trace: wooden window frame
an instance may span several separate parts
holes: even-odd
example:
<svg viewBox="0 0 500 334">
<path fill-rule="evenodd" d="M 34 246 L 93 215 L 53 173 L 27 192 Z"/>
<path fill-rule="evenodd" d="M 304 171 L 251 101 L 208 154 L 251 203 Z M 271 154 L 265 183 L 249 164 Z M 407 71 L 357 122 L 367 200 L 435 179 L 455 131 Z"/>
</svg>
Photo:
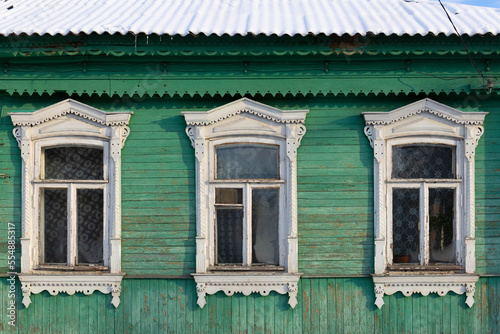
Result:
<svg viewBox="0 0 500 334">
<path fill-rule="evenodd" d="M 132 112 L 119 112 L 109 113 L 94 108 L 71 99 L 67 99 L 43 109 L 32 112 L 13 112 L 9 114 L 15 127 L 13 133 L 21 150 L 22 164 L 21 271 L 19 278 L 22 284 L 23 303 L 27 308 L 31 302 L 30 295 L 46 291 L 53 295 L 63 292 L 70 294 L 81 292 L 88 295 L 97 290 L 103 293 L 112 293 L 112 303 L 116 308 L 120 302 L 121 281 L 124 274 L 121 270 L 121 150 L 130 131 L 127 126 Z M 76 188 L 96 188 L 103 189 L 104 202 L 103 235 L 103 266 L 93 265 L 76 265 L 70 258 L 70 254 L 74 253 L 76 233 L 70 232 L 76 223 L 75 216 L 68 212 L 68 217 L 72 217 L 68 223 L 68 248 L 70 248 L 67 265 L 40 264 L 40 190 L 44 188 L 66 188 L 76 193 Z M 44 180 L 41 176 L 44 160 L 43 149 L 59 146 L 89 146 L 103 149 L 103 180 L 92 181 L 80 180 Z"/>
<path fill-rule="evenodd" d="M 389 112 L 363 112 L 366 124 L 364 131 L 374 151 L 374 216 L 375 252 L 373 277 L 376 297 L 375 303 L 378 308 L 382 308 L 384 294 L 390 295 L 396 292 L 402 292 L 406 297 L 418 292 L 424 295 L 435 292 L 442 296 L 452 291 L 458 294 L 467 294 L 466 304 L 471 307 L 474 303 L 475 284 L 479 277 L 475 272 L 475 216 L 474 194 L 475 149 L 484 130 L 482 125 L 487 112 L 463 112 L 429 99 L 425 99 Z M 392 188 L 406 185 L 421 188 L 442 186 L 456 189 L 455 198 L 456 264 L 431 266 L 424 258 L 420 264 L 411 266 L 396 266 L 392 262 Z M 414 180 L 392 179 L 392 147 L 401 144 L 432 144 L 455 146 L 456 179 L 432 179 Z M 427 241 L 426 232 L 422 231 L 421 240 Z M 426 213 L 426 202 L 423 206 L 421 214 Z M 422 227 L 427 228 L 427 223 L 421 221 Z M 422 255 L 428 256 L 424 249 Z"/>
<path fill-rule="evenodd" d="M 286 246 L 285 223 L 285 196 L 286 181 L 283 177 L 285 170 L 284 160 L 278 158 L 279 171 L 280 179 L 217 179 L 215 175 L 216 173 L 216 147 L 220 145 L 229 144 L 266 144 L 278 146 L 279 150 L 279 156 L 285 156 L 284 144 L 282 140 L 247 137 L 239 137 L 236 143 L 233 137 L 211 141 L 209 143 L 209 151 L 215 153 L 209 155 L 210 159 L 209 163 L 210 167 L 209 194 L 209 222 L 215 222 L 209 225 L 209 244 L 214 246 L 209 248 L 210 252 L 209 257 L 209 271 L 226 270 L 243 270 L 247 271 L 272 270 L 283 270 L 285 265 L 285 255 L 284 250 Z M 280 190 L 279 219 L 279 248 L 280 252 L 279 261 L 279 266 L 253 266 L 251 262 L 252 251 L 251 250 L 251 211 L 252 203 L 249 194 L 252 190 L 258 188 L 277 188 Z M 244 236 L 243 239 L 243 266 L 225 265 L 220 265 L 216 263 L 216 247 L 215 214 L 214 209 L 216 205 L 215 200 L 215 188 L 239 188 L 243 189 L 243 208 L 244 212 L 243 225 Z"/>
<path fill-rule="evenodd" d="M 450 140 L 439 138 L 432 138 L 406 137 L 387 141 L 387 157 L 386 176 L 387 192 L 386 196 L 387 210 L 387 255 L 386 259 L 388 271 L 404 270 L 409 271 L 413 270 L 422 271 L 421 267 L 425 266 L 429 269 L 437 267 L 435 266 L 429 266 L 429 251 L 428 247 L 429 241 L 428 202 L 428 188 L 447 188 L 455 190 L 454 209 L 454 224 L 456 252 L 456 265 L 455 270 L 460 271 L 462 267 L 463 249 L 461 218 L 463 214 L 459 199 L 463 198 L 463 165 L 462 156 L 454 156 L 454 163 L 455 179 L 405 179 L 392 177 L 392 147 L 402 145 L 437 145 L 453 147 L 455 151 L 463 152 L 462 142 L 458 140 Z M 419 252 L 420 258 L 420 263 L 415 265 L 397 265 L 393 263 L 393 234 L 392 232 L 393 220 L 392 214 L 393 210 L 393 188 L 410 188 L 419 189 L 420 193 L 420 203 L 419 207 L 420 217 L 420 248 Z M 448 264 L 445 268 L 451 268 Z"/>
<path fill-rule="evenodd" d="M 297 149 L 306 130 L 303 124 L 308 111 L 303 110 L 291 111 L 284 111 L 244 98 L 206 112 L 183 112 L 187 125 L 186 132 L 195 150 L 196 162 L 196 220 L 197 226 L 196 249 L 196 272 L 193 276 L 197 284 L 198 304 L 202 309 L 206 303 L 205 296 L 223 290 L 228 297 L 238 291 L 246 295 L 253 293 L 267 295 L 271 291 L 289 295 L 289 304 L 292 308 L 296 306 L 297 286 L 301 274 L 298 271 L 298 257 L 296 171 L 296 159 Z M 280 246 L 280 266 L 215 266 L 214 208 L 216 187 L 280 187 L 280 220 L 279 224 Z M 280 180 L 215 180 L 215 146 L 223 144 L 236 144 L 238 143 L 264 143 L 278 145 L 280 149 Z"/>
<path fill-rule="evenodd" d="M 33 194 L 34 216 L 36 221 L 33 226 L 34 243 L 39 246 L 34 248 L 33 261 L 33 268 L 36 270 L 70 270 L 74 271 L 83 270 L 87 271 L 91 270 L 102 271 L 109 270 L 109 254 L 111 251 L 109 245 L 108 221 L 109 209 L 107 209 L 107 199 L 110 189 L 108 177 L 109 169 L 109 153 L 108 146 L 103 141 L 74 138 L 65 138 L 62 142 L 61 139 L 43 139 L 35 142 L 34 176 L 33 185 L 34 189 Z M 103 229 L 103 265 L 85 265 L 76 263 L 77 241 L 76 228 L 77 230 L 76 213 L 76 191 L 79 189 L 103 189 L 103 208 L 104 206 Z M 43 263 L 41 259 L 43 251 L 42 234 L 42 218 L 40 213 L 41 203 L 41 196 L 40 192 L 44 189 L 67 189 L 69 201 L 67 205 L 68 213 L 67 238 L 68 242 L 67 263 L 64 265 L 56 265 Z M 61 146 L 68 147 L 80 147 L 85 146 L 102 149 L 103 151 L 103 180 L 58 180 L 46 179 L 43 177 L 44 161 L 44 150 Z"/>
</svg>

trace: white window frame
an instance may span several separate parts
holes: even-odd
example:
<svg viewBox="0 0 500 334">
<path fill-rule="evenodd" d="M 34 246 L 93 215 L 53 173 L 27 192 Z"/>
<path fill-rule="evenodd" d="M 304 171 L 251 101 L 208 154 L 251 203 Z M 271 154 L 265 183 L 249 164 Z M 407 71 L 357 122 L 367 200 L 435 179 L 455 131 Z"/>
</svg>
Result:
<svg viewBox="0 0 500 334">
<path fill-rule="evenodd" d="M 15 127 L 13 133 L 21 150 L 22 162 L 21 272 L 19 278 L 22 284 L 23 303 L 27 308 L 31 302 L 30 295 L 39 293 L 45 290 L 54 295 L 63 292 L 72 295 L 77 291 L 88 295 L 97 290 L 103 293 L 112 293 L 112 305 L 118 307 L 120 300 L 121 282 L 124 274 L 121 270 L 121 150 L 130 131 L 127 126 L 132 112 L 117 112 L 109 113 L 94 108 L 71 99 L 67 99 L 43 109 L 32 112 L 14 112 L 9 114 Z M 71 199 L 71 193 L 76 194 L 76 188 L 103 188 L 104 203 L 103 254 L 103 266 L 75 266 L 69 255 L 76 252 L 76 235 L 75 231 L 76 217 L 69 215 L 74 221 L 68 222 L 68 262 L 66 266 L 46 264 L 40 264 L 41 245 L 40 240 L 40 192 L 41 188 L 69 188 L 70 205 L 74 206 L 76 199 Z M 62 146 L 89 146 L 103 149 L 103 180 L 94 181 L 72 180 L 57 182 L 42 179 L 44 158 L 43 149 Z"/>
<path fill-rule="evenodd" d="M 432 138 L 407 137 L 387 140 L 387 166 L 386 170 L 387 196 L 386 200 L 387 206 L 387 244 L 386 242 L 387 262 L 388 266 L 393 265 L 392 241 L 392 222 L 393 202 L 392 204 L 393 189 L 398 188 L 410 188 L 419 189 L 420 201 L 419 209 L 420 213 L 420 248 L 419 252 L 420 256 L 420 264 L 417 266 L 429 266 L 429 236 L 428 207 L 428 188 L 446 188 L 455 190 L 454 209 L 454 221 L 456 257 L 458 266 L 462 267 L 463 251 L 463 245 L 461 233 L 462 229 L 458 228 L 457 224 L 463 214 L 459 199 L 463 198 L 463 156 L 455 154 L 454 161 L 455 178 L 451 179 L 419 179 L 417 180 L 392 178 L 392 147 L 402 145 L 437 145 L 453 147 L 455 152 L 463 152 L 462 142 L 458 140 L 452 140 L 440 138 Z M 399 265 L 403 267 L 411 268 L 413 265 Z M 397 265 L 388 269 L 397 270 Z M 452 265 L 445 268 L 451 269 Z"/>
<path fill-rule="evenodd" d="M 214 159 L 210 159 L 209 184 L 209 208 L 215 208 L 215 189 L 220 188 L 239 188 L 243 189 L 243 202 L 244 212 L 243 225 L 244 235 L 243 244 L 244 254 L 242 267 L 251 268 L 251 257 L 252 253 L 251 248 L 251 219 L 252 221 L 251 210 L 252 206 L 249 193 L 254 189 L 259 188 L 276 188 L 280 189 L 279 222 L 278 221 L 280 246 L 279 266 L 284 267 L 285 263 L 285 253 L 282 246 L 286 244 L 286 237 L 284 229 L 285 225 L 285 181 L 283 178 L 285 171 L 284 159 L 280 159 L 285 155 L 283 140 L 249 137 L 238 137 L 237 141 L 232 138 L 217 139 L 209 142 L 209 151 L 214 153 Z M 279 146 L 279 174 L 280 178 L 276 180 L 261 179 L 255 180 L 243 180 L 229 179 L 218 180 L 214 177 L 216 173 L 215 158 L 216 147 L 225 144 L 265 144 Z M 209 224 L 208 242 L 215 247 L 210 247 L 209 264 L 209 268 L 220 267 L 222 266 L 215 264 L 216 252 L 215 224 Z M 215 222 L 215 210 L 208 210 L 209 215 L 208 220 Z"/>
<path fill-rule="evenodd" d="M 474 180 L 475 164 L 474 159 L 476 146 L 484 130 L 482 126 L 486 112 L 463 112 L 427 98 L 389 112 L 363 112 L 366 124 L 364 131 L 374 151 L 374 195 L 375 271 L 373 275 L 377 307 L 381 308 L 384 303 L 383 298 L 384 294 L 391 295 L 396 292 L 402 292 L 406 297 L 418 292 L 424 295 L 437 292 L 442 297 L 451 291 L 459 294 L 467 294 L 466 303 L 470 308 L 474 303 L 475 284 L 479 277 L 475 272 L 475 185 Z M 421 196 L 425 194 L 429 187 L 455 188 L 455 221 L 456 263 L 446 270 L 446 266 L 433 268 L 426 265 L 427 258 L 422 259 L 419 268 L 406 268 L 402 269 L 392 265 L 392 191 L 394 187 L 415 187 L 421 189 Z M 391 179 L 392 169 L 392 146 L 404 144 L 429 144 L 446 145 L 455 147 L 455 179 L 423 180 L 411 182 L 403 179 Z M 421 253 L 428 257 L 428 223 L 420 222 L 425 228 L 421 233 Z M 421 219 L 426 219 L 427 203 L 421 198 Z"/>
<path fill-rule="evenodd" d="M 40 198 L 38 197 L 41 189 L 67 189 L 70 203 L 68 206 L 68 243 L 67 262 L 64 266 L 74 270 L 83 269 L 81 264 L 79 267 L 75 262 L 77 249 L 76 194 L 76 189 L 103 189 L 103 206 L 107 209 L 107 200 L 109 191 L 108 166 L 109 155 L 108 146 L 100 140 L 73 138 L 68 138 L 64 140 L 64 145 L 61 145 L 61 139 L 49 138 L 51 139 L 42 139 L 35 142 L 34 177 L 33 183 L 34 191 L 33 212 L 40 213 Z M 88 181 L 80 180 L 63 180 L 54 182 L 54 180 L 46 180 L 43 176 L 44 170 L 44 149 L 59 147 L 83 147 L 82 146 L 103 149 L 103 180 L 97 180 Z M 33 225 L 34 233 L 34 243 L 39 246 L 33 249 L 33 264 L 35 269 L 41 269 L 43 268 L 53 270 L 51 267 L 57 267 L 54 265 L 41 263 L 41 255 L 43 252 L 43 245 L 41 237 L 43 232 L 41 227 L 42 223 L 42 219 L 41 215 L 37 215 L 39 222 Z M 109 268 L 110 253 L 109 244 L 109 230 L 103 227 L 103 253 L 104 267 Z M 104 222 L 108 221 L 109 210 L 104 209 Z"/>
<path fill-rule="evenodd" d="M 296 159 L 297 149 L 306 130 L 303 124 L 308 110 L 284 111 L 244 98 L 243 98 L 207 112 L 183 112 L 187 125 L 186 132 L 195 150 L 196 162 L 196 217 L 197 223 L 196 252 L 196 272 L 193 276 L 197 284 L 198 304 L 202 309 L 206 303 L 205 296 L 220 291 L 231 297 L 236 291 L 248 295 L 255 292 L 265 296 L 271 291 L 289 295 L 289 304 L 293 309 L 296 305 L 297 285 L 301 274 L 298 271 L 297 204 L 296 177 Z M 215 187 L 280 187 L 280 216 L 279 220 L 280 250 L 280 266 L 272 270 L 258 270 L 250 265 L 247 270 L 223 270 L 219 267 L 215 267 L 215 222 L 214 217 Z M 280 180 L 246 180 L 242 182 L 231 180 L 215 180 L 215 147 L 220 144 L 257 143 L 280 145 Z"/>
</svg>

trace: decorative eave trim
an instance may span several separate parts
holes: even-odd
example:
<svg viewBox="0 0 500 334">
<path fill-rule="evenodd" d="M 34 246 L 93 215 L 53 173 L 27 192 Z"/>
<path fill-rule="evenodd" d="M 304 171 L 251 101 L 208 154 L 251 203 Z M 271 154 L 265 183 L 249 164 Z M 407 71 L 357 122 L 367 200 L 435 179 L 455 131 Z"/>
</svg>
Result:
<svg viewBox="0 0 500 334">
<path fill-rule="evenodd" d="M 308 110 L 282 110 L 270 107 L 261 103 L 245 98 L 243 98 L 238 100 L 217 108 L 204 112 L 182 112 L 186 120 L 187 125 L 193 126 L 202 126 L 214 124 L 230 117 L 243 113 L 247 113 L 255 115 L 262 118 L 271 120 L 278 123 L 293 124 L 303 124 Z"/>
<path fill-rule="evenodd" d="M 60 293 L 67 293 L 69 296 L 79 292 L 89 295 L 96 291 L 106 294 L 111 293 L 113 297 L 111 302 L 115 308 L 119 306 L 120 302 L 121 284 L 122 279 L 125 273 L 115 274 L 106 274 L 92 275 L 92 273 L 87 274 L 71 275 L 60 275 L 54 274 L 50 275 L 42 274 L 24 274 L 18 275 L 22 285 L 23 298 L 22 302 L 27 309 L 31 303 L 30 295 L 39 293 L 43 291 L 47 291 L 52 295 L 56 295 Z"/>
<path fill-rule="evenodd" d="M 129 111 L 123 112 L 105 112 L 87 105 L 71 99 L 67 99 L 65 100 L 50 106 L 33 112 L 14 112 L 8 113 L 12 120 L 14 126 L 35 126 L 63 116 L 68 114 L 72 114 L 105 126 L 115 126 L 128 125 L 130 117 L 133 112 Z"/>
<path fill-rule="evenodd" d="M 71 56 L 84 55 L 93 56 L 104 55 L 120 57 L 127 56 L 178 56 L 182 57 L 197 56 L 286 56 L 295 55 L 300 56 L 321 55 L 325 56 L 338 55 L 342 56 L 365 55 L 373 56 L 380 55 L 442 55 L 467 54 L 457 36 L 429 35 L 370 35 L 364 36 L 359 34 L 338 36 L 321 34 L 304 36 L 267 36 L 263 35 L 253 36 L 223 36 L 209 35 L 166 36 L 139 34 L 115 35 L 94 33 L 89 35 L 44 35 L 0 36 L 0 55 L 5 56 L 37 57 L 44 56 Z M 471 54 L 492 55 L 500 54 L 500 50 L 497 46 L 499 36 L 487 35 L 462 35 Z"/>
<path fill-rule="evenodd" d="M 425 112 L 429 113 L 458 124 L 471 125 L 482 125 L 487 112 L 477 112 L 471 113 L 463 112 L 440 103 L 428 98 L 424 99 L 389 112 L 363 112 L 362 114 L 365 119 L 366 125 L 386 125 L 394 123 L 418 114 Z"/>
</svg>

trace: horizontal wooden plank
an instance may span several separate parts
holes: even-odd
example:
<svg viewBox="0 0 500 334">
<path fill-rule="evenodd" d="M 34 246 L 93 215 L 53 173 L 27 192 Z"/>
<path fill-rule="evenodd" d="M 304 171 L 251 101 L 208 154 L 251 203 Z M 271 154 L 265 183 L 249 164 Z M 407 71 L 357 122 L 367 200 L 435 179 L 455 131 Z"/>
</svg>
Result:
<svg viewBox="0 0 500 334">
<path fill-rule="evenodd" d="M 187 215 L 160 215 L 162 216 L 155 215 L 149 216 L 145 215 L 135 216 L 131 216 L 122 214 L 122 224 L 123 228 L 133 228 L 134 224 L 138 227 L 145 225 L 152 224 L 176 224 L 178 223 L 183 224 L 193 222 L 195 222 L 195 214 L 194 212 Z"/>
<path fill-rule="evenodd" d="M 168 246 L 162 246 L 154 247 L 156 246 L 140 247 L 126 247 L 122 249 L 122 255 L 127 256 L 130 254 L 143 254 L 146 252 L 152 254 L 159 254 L 157 255 L 166 254 L 196 254 L 195 248 L 191 247 Z"/>
<path fill-rule="evenodd" d="M 195 237 L 193 236 L 177 238 L 170 238 L 167 240 L 164 238 L 153 238 L 133 237 L 129 237 L 124 234 L 122 237 L 122 248 L 131 247 L 141 247 L 156 246 L 154 247 L 162 246 L 177 247 L 181 246 L 188 247 L 195 247 Z"/>
<path fill-rule="evenodd" d="M 178 229 L 174 229 L 162 231 L 135 231 L 133 230 L 123 231 L 122 239 L 146 239 L 150 240 L 155 239 L 182 239 L 186 240 L 189 238 L 194 238 L 195 234 L 195 226 L 187 226 L 187 229 L 182 230 Z"/>
</svg>

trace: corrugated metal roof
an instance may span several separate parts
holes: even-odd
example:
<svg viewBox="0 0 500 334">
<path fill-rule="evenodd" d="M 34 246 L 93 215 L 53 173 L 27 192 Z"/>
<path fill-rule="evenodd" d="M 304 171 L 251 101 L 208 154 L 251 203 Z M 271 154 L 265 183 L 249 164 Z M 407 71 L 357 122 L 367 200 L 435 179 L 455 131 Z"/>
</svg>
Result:
<svg viewBox="0 0 500 334">
<path fill-rule="evenodd" d="M 294 35 L 323 34 L 330 35 L 357 34 L 414 35 L 441 34 L 449 35 L 456 34 L 438 1 L 424 0 L 161 0 L 5 0 L 0 3 L 0 35 L 39 34 L 61 35 L 85 33 L 136 34 L 181 35 L 193 34 L 218 35 Z M 454 4 L 445 4 L 460 34 L 474 35 L 491 33 L 495 35 L 500 33 L 500 10 L 491 8 Z"/>
</svg>

